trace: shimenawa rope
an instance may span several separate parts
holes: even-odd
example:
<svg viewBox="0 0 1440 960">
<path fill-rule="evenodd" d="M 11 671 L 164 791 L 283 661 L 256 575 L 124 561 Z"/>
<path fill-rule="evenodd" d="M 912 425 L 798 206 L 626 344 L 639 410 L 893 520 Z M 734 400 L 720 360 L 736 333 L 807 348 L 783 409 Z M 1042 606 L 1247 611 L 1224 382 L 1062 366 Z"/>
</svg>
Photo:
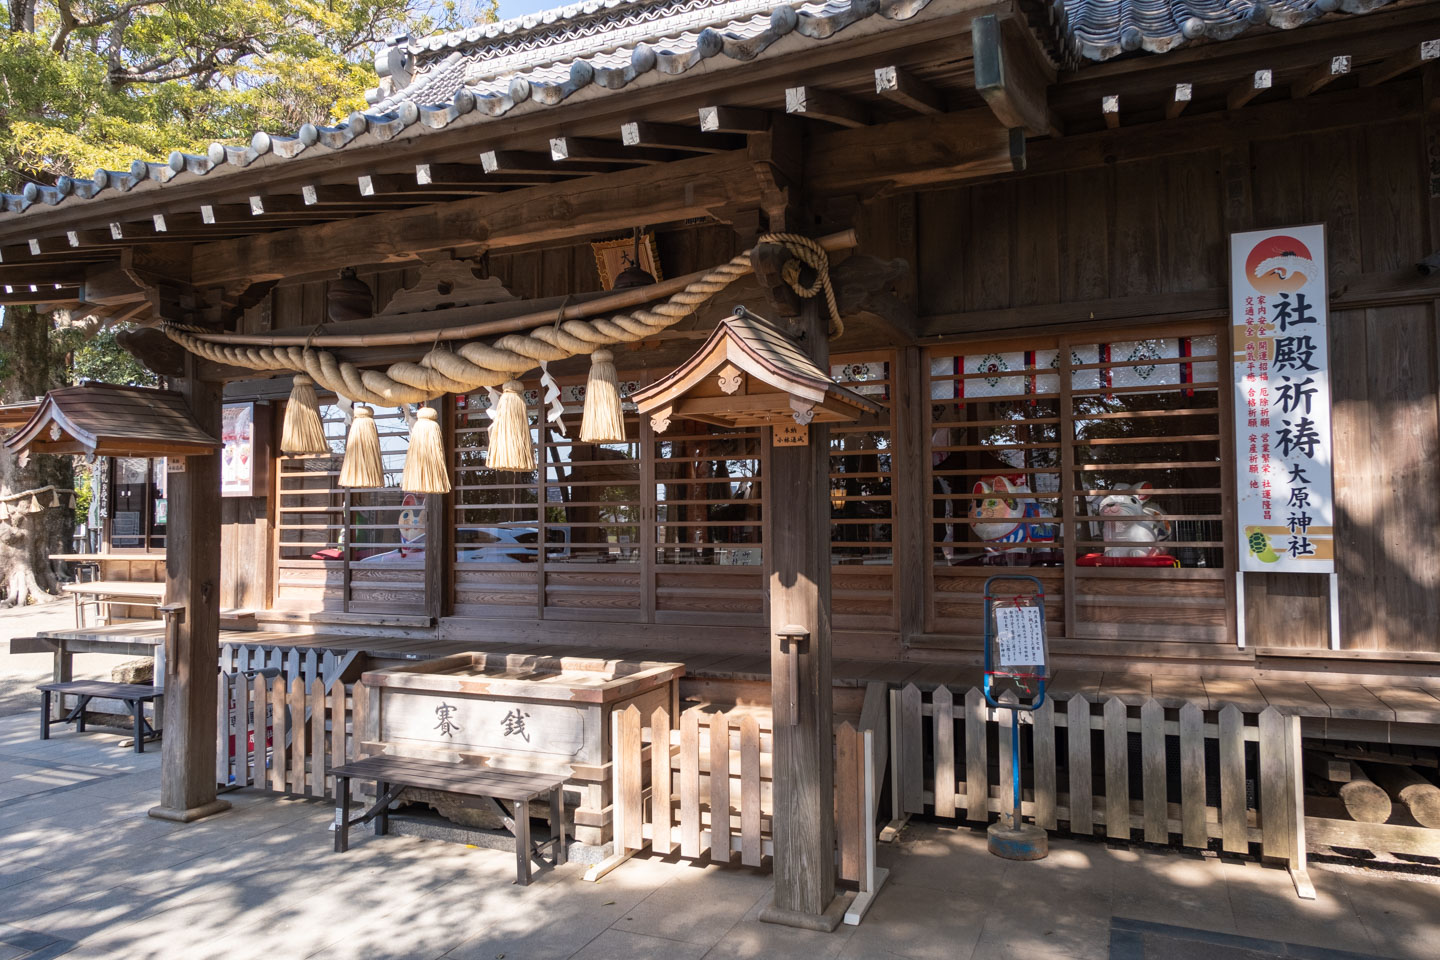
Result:
<svg viewBox="0 0 1440 960">
<path fill-rule="evenodd" d="M 606 319 L 574 320 L 501 337 L 492 343 L 470 341 L 454 349 L 434 348 L 417 362 L 398 362 L 383 371 L 366 369 L 339 360 L 328 351 L 311 347 L 250 347 L 203 340 L 171 325 L 165 328 L 166 335 L 187 350 L 213 362 L 265 371 L 289 371 L 307 375 L 325 389 L 356 402 L 389 407 L 424 402 L 448 394 L 464 394 L 483 387 L 496 387 L 537 367 L 541 361 L 552 362 L 588 354 L 614 344 L 641 341 L 693 314 L 713 296 L 753 270 L 749 251 L 715 268 L 662 303 Z M 808 299 L 823 291 L 830 316 L 829 336 L 836 339 L 844 330 L 828 272 L 828 257 L 817 241 L 799 234 L 777 233 L 763 235 L 759 242 L 781 244 L 796 257 L 782 269 L 782 278 L 800 296 Z M 818 274 L 808 288 L 799 281 L 802 262 Z"/>
</svg>

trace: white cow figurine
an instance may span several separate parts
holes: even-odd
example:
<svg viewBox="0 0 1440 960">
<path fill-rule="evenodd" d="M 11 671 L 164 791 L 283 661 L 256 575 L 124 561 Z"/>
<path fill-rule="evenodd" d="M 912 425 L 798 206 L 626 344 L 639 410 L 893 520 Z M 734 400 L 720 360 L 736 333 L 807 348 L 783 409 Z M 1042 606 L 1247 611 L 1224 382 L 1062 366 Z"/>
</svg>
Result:
<svg viewBox="0 0 1440 960">
<path fill-rule="evenodd" d="M 1097 514 L 1107 519 L 1102 524 L 1104 541 L 1122 545 L 1104 547 L 1104 555 L 1108 557 L 1147 557 L 1168 555 L 1168 550 L 1157 545 L 1158 541 L 1170 538 L 1170 527 L 1167 521 L 1158 518 L 1164 513 L 1158 508 L 1145 502 L 1150 499 L 1151 484 L 1142 481 L 1132 485 L 1119 483 L 1113 492 L 1092 498 Z"/>
</svg>

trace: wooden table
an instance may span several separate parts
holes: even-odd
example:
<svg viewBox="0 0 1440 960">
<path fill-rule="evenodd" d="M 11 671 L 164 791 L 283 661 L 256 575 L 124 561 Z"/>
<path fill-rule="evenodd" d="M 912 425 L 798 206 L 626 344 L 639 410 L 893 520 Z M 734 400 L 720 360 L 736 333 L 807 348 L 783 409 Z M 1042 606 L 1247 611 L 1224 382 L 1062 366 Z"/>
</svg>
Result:
<svg viewBox="0 0 1440 960">
<path fill-rule="evenodd" d="M 425 789 L 472 797 L 510 801 L 514 806 L 514 817 L 501 816 L 515 838 L 518 885 L 529 885 L 531 858 L 546 846 L 553 846 L 553 866 L 566 863 L 563 777 L 532 773 L 515 773 L 447 762 L 385 756 L 362 758 L 332 769 L 336 779 L 335 852 L 347 851 L 349 827 L 375 820 L 375 836 L 383 836 L 388 830 L 388 808 L 409 788 Z M 360 817 L 350 818 L 350 778 L 376 780 L 377 803 Z M 529 803 L 548 795 L 551 838 L 543 843 L 531 844 Z"/>
<path fill-rule="evenodd" d="M 133 565 L 138 562 L 155 563 L 163 564 L 166 556 L 162 553 L 103 553 L 52 553 L 47 559 L 71 563 L 82 566 L 94 566 L 97 571 L 96 579 L 103 579 L 103 566 L 109 564 L 125 564 L 124 579 L 133 580 Z"/>
<path fill-rule="evenodd" d="M 108 622 L 111 618 L 108 607 L 116 603 L 127 605 L 159 607 L 163 602 L 166 586 L 164 582 L 128 581 L 105 581 L 65 584 L 61 589 L 75 597 L 76 627 L 83 627 L 83 605 L 88 602 L 96 603 L 97 611 L 103 606 L 108 609 L 100 618 Z"/>
</svg>

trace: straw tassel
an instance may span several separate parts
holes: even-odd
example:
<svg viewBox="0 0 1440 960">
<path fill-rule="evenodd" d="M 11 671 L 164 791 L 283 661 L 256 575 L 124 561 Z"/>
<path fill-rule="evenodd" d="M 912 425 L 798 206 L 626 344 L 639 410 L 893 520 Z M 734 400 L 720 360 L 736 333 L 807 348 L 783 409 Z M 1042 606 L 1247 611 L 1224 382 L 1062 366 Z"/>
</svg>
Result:
<svg viewBox="0 0 1440 960">
<path fill-rule="evenodd" d="M 342 468 L 338 482 L 339 486 L 349 488 L 374 488 L 384 486 L 384 479 L 378 430 L 373 414 L 373 408 L 356 403 L 353 408 L 353 419 L 348 436 Z"/>
<path fill-rule="evenodd" d="M 53 508 L 59 508 L 63 506 L 59 490 L 52 491 L 52 500 L 49 506 Z"/>
<path fill-rule="evenodd" d="M 618 378 L 611 351 L 599 348 L 591 354 L 592 363 L 588 377 L 581 430 L 581 441 L 591 443 L 623 442 L 626 438 Z"/>
<path fill-rule="evenodd" d="M 45 508 L 39 499 L 38 495 L 32 495 L 28 510 L 29 514 L 36 514 L 43 513 Z"/>
<path fill-rule="evenodd" d="M 8 522 L 10 518 L 10 509 L 7 503 L 0 502 L 0 522 Z"/>
<path fill-rule="evenodd" d="M 75 494 L 72 492 L 68 498 L 68 507 L 71 511 L 77 509 L 77 502 Z"/>
<path fill-rule="evenodd" d="M 304 374 L 296 374 L 293 379 L 292 389 L 285 413 L 281 443 L 281 452 L 292 455 L 319 454 L 332 452 L 325 438 L 313 379 Z"/>
<path fill-rule="evenodd" d="M 496 406 L 496 411 L 490 430 L 487 464 L 493 471 L 522 472 L 535 469 L 535 463 L 527 409 L 522 393 L 523 387 L 518 381 L 510 380 L 503 385 L 503 392 Z"/>
<path fill-rule="evenodd" d="M 437 412 L 431 407 L 422 407 L 410 432 L 410 440 L 401 483 L 403 490 L 416 493 L 438 494 L 449 493 L 451 487 L 447 472 L 443 439 Z"/>
</svg>

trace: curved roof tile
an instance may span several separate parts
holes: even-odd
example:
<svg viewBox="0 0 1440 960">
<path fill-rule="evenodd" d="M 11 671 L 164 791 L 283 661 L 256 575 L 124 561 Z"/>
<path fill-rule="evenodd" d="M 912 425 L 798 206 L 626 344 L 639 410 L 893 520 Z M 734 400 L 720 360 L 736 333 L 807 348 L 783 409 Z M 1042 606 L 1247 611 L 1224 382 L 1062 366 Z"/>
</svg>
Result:
<svg viewBox="0 0 1440 960">
<path fill-rule="evenodd" d="M 717 55 L 740 62 L 754 59 L 775 41 L 793 32 L 814 40 L 828 40 L 853 23 L 875 16 L 902 22 L 922 12 L 933 0 L 811 0 L 795 4 L 766 0 L 585 0 L 570 6 L 415 41 L 399 36 L 378 52 L 384 82 L 405 84 L 334 127 L 305 124 L 290 137 L 257 132 L 248 145 L 212 144 L 204 156 L 173 152 L 166 163 L 137 160 L 125 171 L 98 170 L 89 178 L 61 178 L 53 187 L 28 184 L 21 193 L 0 195 L 0 215 L 22 213 L 38 203 L 50 206 L 99 197 L 109 190 L 129 191 L 144 180 L 166 181 L 205 175 L 223 166 L 246 166 L 269 152 L 290 160 L 318 144 L 332 150 L 342 149 L 366 132 L 387 141 L 417 123 L 422 130 L 442 128 L 472 110 L 496 118 L 531 100 L 540 105 L 556 105 L 590 84 L 619 90 L 650 71 L 676 76 Z M 1261 24 L 1286 30 L 1331 13 L 1365 13 L 1392 0 L 1054 0 L 1049 11 L 1064 58 L 1101 60 L 1140 50 L 1160 53 L 1201 37 L 1221 40 Z"/>
</svg>

